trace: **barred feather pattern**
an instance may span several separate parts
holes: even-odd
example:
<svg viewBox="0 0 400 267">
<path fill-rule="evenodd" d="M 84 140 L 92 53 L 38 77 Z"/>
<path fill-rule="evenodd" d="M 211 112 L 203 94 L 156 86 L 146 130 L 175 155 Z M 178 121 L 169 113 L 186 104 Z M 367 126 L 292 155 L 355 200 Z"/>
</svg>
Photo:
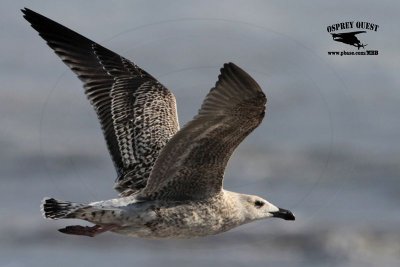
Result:
<svg viewBox="0 0 400 267">
<path fill-rule="evenodd" d="M 125 94 L 123 88 L 128 87 L 136 81 L 128 78 L 123 78 L 117 80 L 113 87 L 111 95 L 113 99 L 113 107 L 112 112 L 115 131 L 118 140 L 123 162 L 128 171 L 121 176 L 117 178 L 115 188 L 120 191 L 122 196 L 133 194 L 146 186 L 147 180 L 152 170 L 154 164 L 161 150 L 166 144 L 169 139 L 176 133 L 179 128 L 177 119 L 175 99 L 173 94 L 160 84 L 149 81 L 142 84 L 131 94 Z"/>
<path fill-rule="evenodd" d="M 23 9 L 24 17 L 61 59 L 78 77 L 83 82 L 85 92 L 97 115 L 112 159 L 117 172 L 117 182 L 115 187 L 121 194 L 126 195 L 137 191 L 144 187 L 155 160 L 161 149 L 166 143 L 179 129 L 179 125 L 176 113 L 176 105 L 174 96 L 152 76 L 131 61 L 54 21 L 28 9 Z"/>
</svg>

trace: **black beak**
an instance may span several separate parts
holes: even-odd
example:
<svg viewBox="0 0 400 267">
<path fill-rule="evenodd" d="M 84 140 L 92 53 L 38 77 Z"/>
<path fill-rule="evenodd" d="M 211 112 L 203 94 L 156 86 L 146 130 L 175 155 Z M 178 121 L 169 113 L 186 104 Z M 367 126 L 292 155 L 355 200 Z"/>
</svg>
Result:
<svg viewBox="0 0 400 267">
<path fill-rule="evenodd" d="M 275 212 L 270 212 L 273 216 L 274 217 L 281 218 L 285 220 L 295 220 L 295 217 L 291 211 L 280 208 L 279 209 L 279 210 Z"/>
</svg>

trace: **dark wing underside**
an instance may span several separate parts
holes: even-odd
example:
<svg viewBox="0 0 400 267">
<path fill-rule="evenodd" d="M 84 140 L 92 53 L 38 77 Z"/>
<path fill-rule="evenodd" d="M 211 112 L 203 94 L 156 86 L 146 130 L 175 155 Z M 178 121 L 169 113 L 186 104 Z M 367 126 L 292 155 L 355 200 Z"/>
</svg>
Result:
<svg viewBox="0 0 400 267">
<path fill-rule="evenodd" d="M 222 182 L 226 165 L 234 150 L 242 141 L 249 134 L 262 122 L 265 112 L 266 97 L 257 83 L 244 71 L 232 63 L 224 64 L 217 83 L 207 96 L 203 103 L 198 115 L 176 134 L 171 139 L 161 152 L 155 164 L 147 185 L 139 194 L 138 198 L 153 199 L 178 200 L 201 199 L 209 197 L 219 192 L 222 188 Z"/>
<path fill-rule="evenodd" d="M 115 188 L 123 195 L 132 194 L 144 188 L 158 154 L 167 142 L 177 131 L 179 127 L 176 111 L 175 98 L 172 93 L 149 74 L 130 61 L 71 30 L 43 16 L 28 9 L 23 9 L 24 17 L 70 69 L 75 73 L 84 84 L 85 93 L 96 112 L 102 128 L 110 154 L 118 174 Z"/>
<path fill-rule="evenodd" d="M 362 33 L 366 33 L 366 31 L 355 31 L 353 32 L 348 32 L 340 34 L 342 35 L 347 35 L 352 36 Z"/>
</svg>

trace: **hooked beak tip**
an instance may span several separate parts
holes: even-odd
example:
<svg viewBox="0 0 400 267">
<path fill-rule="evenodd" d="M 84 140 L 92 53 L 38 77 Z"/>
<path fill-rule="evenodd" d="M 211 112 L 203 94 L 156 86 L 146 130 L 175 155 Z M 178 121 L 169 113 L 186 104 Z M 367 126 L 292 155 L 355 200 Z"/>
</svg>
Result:
<svg viewBox="0 0 400 267">
<path fill-rule="evenodd" d="M 291 220 L 291 221 L 295 220 L 295 217 L 291 211 L 285 209 L 279 208 L 279 210 L 275 212 L 269 212 L 274 216 L 272 217 L 280 218 L 286 220 Z"/>
</svg>

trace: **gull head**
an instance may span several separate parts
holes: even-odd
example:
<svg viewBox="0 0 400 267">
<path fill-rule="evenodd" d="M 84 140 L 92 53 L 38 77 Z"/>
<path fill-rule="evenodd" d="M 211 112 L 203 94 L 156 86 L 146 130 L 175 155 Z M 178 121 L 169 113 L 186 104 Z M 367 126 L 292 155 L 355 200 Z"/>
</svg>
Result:
<svg viewBox="0 0 400 267">
<path fill-rule="evenodd" d="M 274 205 L 266 200 L 262 198 L 257 196 L 251 195 L 238 194 L 240 203 L 242 205 L 242 209 L 245 221 L 251 221 L 260 219 L 271 218 L 280 218 L 286 220 L 295 220 L 295 217 L 291 211 L 278 207 Z"/>
</svg>

